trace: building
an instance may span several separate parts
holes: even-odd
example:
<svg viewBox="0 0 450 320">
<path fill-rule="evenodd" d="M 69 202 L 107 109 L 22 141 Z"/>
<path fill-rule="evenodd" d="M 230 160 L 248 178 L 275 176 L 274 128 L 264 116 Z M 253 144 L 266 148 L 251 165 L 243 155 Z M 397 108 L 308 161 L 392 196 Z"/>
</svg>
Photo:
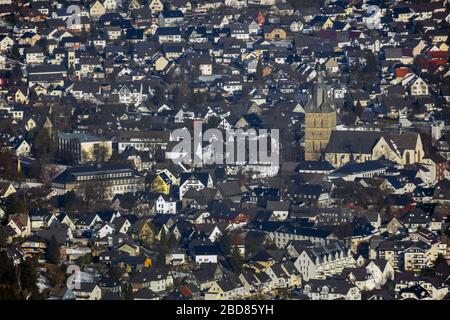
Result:
<svg viewBox="0 0 450 320">
<path fill-rule="evenodd" d="M 317 82 L 314 86 L 308 102 L 305 107 L 305 160 L 319 160 L 322 156 L 324 150 L 328 144 L 331 133 L 336 127 L 336 112 L 333 100 L 328 97 L 326 86 L 323 81 L 323 76 L 320 70 L 318 71 Z"/>
<path fill-rule="evenodd" d="M 73 190 L 85 197 L 88 195 L 91 197 L 97 196 L 99 200 L 104 199 L 112 199 L 116 194 L 133 193 L 144 190 L 144 178 L 138 174 L 129 164 L 107 164 L 105 165 L 89 165 L 77 166 L 68 168 L 56 177 L 52 182 L 52 188 L 60 193 L 64 193 Z"/>
<path fill-rule="evenodd" d="M 335 235 L 330 231 L 322 229 L 311 228 L 298 226 L 287 222 L 271 221 L 266 221 L 262 222 L 253 222 L 252 229 L 267 233 L 271 239 L 275 242 L 276 246 L 283 249 L 291 240 L 309 240 L 315 245 L 326 245 L 335 241 L 336 239 Z"/>
<path fill-rule="evenodd" d="M 305 248 L 297 258 L 294 264 L 298 271 L 302 274 L 302 278 L 307 281 L 311 279 L 323 279 L 341 273 L 344 268 L 355 266 L 355 261 L 349 248 L 347 248 L 338 242 L 336 242 L 331 244 L 322 246 Z"/>
<path fill-rule="evenodd" d="M 211 176 L 208 172 L 190 172 L 186 173 L 182 173 L 180 176 L 180 185 L 179 189 L 180 199 L 184 198 L 183 197 L 189 189 L 200 190 L 206 188 L 211 188 L 214 186 L 214 182 Z"/>
<path fill-rule="evenodd" d="M 77 163 L 100 162 L 108 161 L 112 154 L 112 142 L 106 139 L 82 133 L 58 133 L 58 154 L 71 163 L 73 162 Z"/>
<path fill-rule="evenodd" d="M 372 131 L 348 131 L 333 131 L 329 139 L 329 143 L 325 149 L 325 159 L 337 168 L 338 168 L 351 161 L 360 163 L 381 158 L 385 158 L 401 165 L 407 165 L 415 163 L 421 163 L 425 153 L 423 146 L 421 137 L 419 133 L 407 132 L 400 133 L 396 132 Z"/>
<path fill-rule="evenodd" d="M 126 148 L 130 147 L 135 149 L 138 151 L 148 151 L 153 154 L 157 149 L 165 150 L 170 139 L 170 132 L 166 131 L 120 131 L 117 137 L 118 151 L 119 153 L 123 153 Z"/>
</svg>

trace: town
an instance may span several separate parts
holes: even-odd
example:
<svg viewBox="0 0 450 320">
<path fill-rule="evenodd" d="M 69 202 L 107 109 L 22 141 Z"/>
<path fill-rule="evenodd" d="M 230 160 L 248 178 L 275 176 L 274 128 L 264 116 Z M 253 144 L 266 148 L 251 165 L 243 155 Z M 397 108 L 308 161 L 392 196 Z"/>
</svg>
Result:
<svg viewBox="0 0 450 320">
<path fill-rule="evenodd" d="M 450 75 L 449 52 L 450 4 L 445 0 L 41 0 L 0 0 L 0 300 L 446 300 L 450 299 Z M 230 131 L 243 133 L 237 140 L 229 140 Z M 193 307 L 198 311 L 207 315 L 210 307 Z M 268 153 L 252 150 L 269 145 Z"/>
</svg>

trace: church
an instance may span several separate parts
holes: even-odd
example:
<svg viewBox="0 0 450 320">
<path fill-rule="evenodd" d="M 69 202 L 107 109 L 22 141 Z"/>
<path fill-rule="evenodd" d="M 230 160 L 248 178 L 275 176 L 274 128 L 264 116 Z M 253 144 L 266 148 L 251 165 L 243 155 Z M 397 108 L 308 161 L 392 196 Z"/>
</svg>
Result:
<svg viewBox="0 0 450 320">
<path fill-rule="evenodd" d="M 331 97 L 329 99 L 325 83 L 323 81 L 322 71 L 318 70 L 317 73 L 317 82 L 313 87 L 312 92 L 305 107 L 305 161 L 316 160 L 323 158 L 323 153 L 329 141 L 332 132 L 336 127 L 336 110 L 334 102 Z"/>
</svg>

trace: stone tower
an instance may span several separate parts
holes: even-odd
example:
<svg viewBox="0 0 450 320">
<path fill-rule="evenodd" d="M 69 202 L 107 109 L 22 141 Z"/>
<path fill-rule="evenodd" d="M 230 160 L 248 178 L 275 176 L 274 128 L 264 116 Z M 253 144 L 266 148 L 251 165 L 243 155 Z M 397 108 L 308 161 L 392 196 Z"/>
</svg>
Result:
<svg viewBox="0 0 450 320">
<path fill-rule="evenodd" d="M 305 107 L 305 160 L 320 160 L 323 152 L 329 141 L 331 133 L 336 127 L 336 110 L 333 100 L 328 97 L 326 86 L 323 81 L 322 71 L 319 69 L 317 72 L 317 79 L 316 83 L 313 87 L 312 92 Z"/>
</svg>

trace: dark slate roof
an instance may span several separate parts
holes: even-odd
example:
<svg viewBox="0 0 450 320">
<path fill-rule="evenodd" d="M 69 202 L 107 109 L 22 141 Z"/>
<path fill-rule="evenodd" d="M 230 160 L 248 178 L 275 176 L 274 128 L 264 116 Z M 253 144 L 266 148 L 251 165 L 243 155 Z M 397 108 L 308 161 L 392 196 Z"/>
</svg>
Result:
<svg viewBox="0 0 450 320">
<path fill-rule="evenodd" d="M 329 142 L 325 150 L 325 153 L 361 153 L 366 154 L 371 153 L 372 149 L 381 137 L 382 137 L 383 133 L 374 131 L 332 131 Z"/>
<path fill-rule="evenodd" d="M 312 237 L 322 238 L 326 238 L 332 234 L 332 232 L 328 230 L 313 228 L 307 228 L 299 226 L 293 223 L 286 222 L 270 221 L 264 221 L 260 222 L 256 221 L 252 223 L 253 229 L 269 232 L 287 233 L 291 234 L 302 235 Z"/>
</svg>

